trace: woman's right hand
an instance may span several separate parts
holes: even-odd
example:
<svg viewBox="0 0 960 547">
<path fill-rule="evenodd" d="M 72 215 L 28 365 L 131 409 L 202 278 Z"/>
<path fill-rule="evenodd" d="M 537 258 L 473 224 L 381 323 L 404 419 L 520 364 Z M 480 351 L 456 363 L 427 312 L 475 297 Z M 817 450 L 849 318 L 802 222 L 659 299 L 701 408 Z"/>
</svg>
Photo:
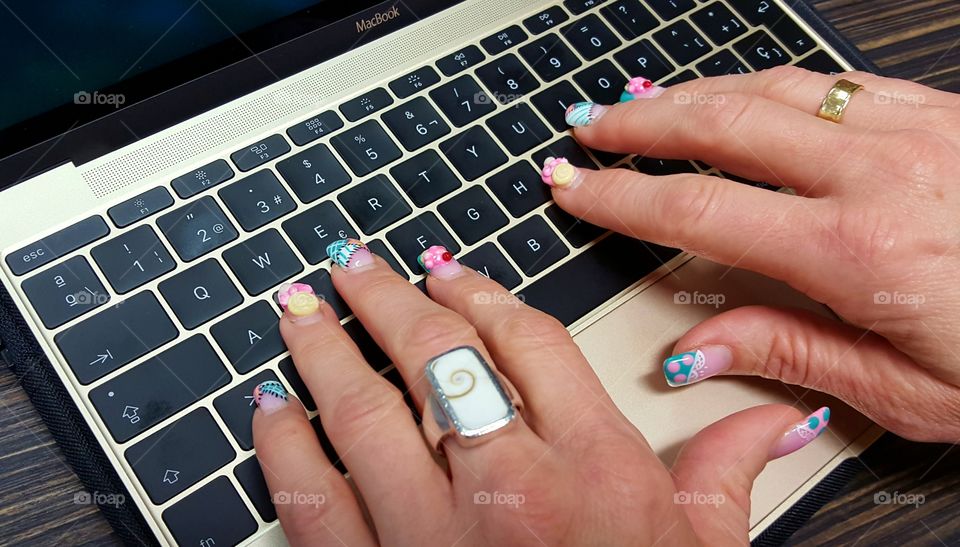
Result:
<svg viewBox="0 0 960 547">
<path fill-rule="evenodd" d="M 960 96 L 911 83 L 862 73 L 828 76 L 788 66 L 754 74 L 696 80 L 665 89 L 655 87 L 640 91 L 638 100 L 614 106 L 579 106 L 567 120 L 579 125 L 575 137 L 588 148 L 660 158 L 700 160 L 732 174 L 794 189 L 797 195 L 777 193 L 714 177 L 692 174 L 653 177 L 623 169 L 599 171 L 576 170 L 566 187 L 555 186 L 552 194 L 560 206 L 577 217 L 631 236 L 674 247 L 726 265 L 748 269 L 779 279 L 835 310 L 848 324 L 798 310 L 753 306 L 727 311 L 696 326 L 680 339 L 663 369 L 670 385 L 684 385 L 717 374 L 759 375 L 837 395 L 889 430 L 912 440 L 960 441 L 960 191 L 956 169 L 960 159 Z M 854 95 L 841 125 L 815 117 L 822 99 L 840 77 L 865 85 L 865 90 Z M 689 374 L 697 358 L 705 367 Z"/>
</svg>

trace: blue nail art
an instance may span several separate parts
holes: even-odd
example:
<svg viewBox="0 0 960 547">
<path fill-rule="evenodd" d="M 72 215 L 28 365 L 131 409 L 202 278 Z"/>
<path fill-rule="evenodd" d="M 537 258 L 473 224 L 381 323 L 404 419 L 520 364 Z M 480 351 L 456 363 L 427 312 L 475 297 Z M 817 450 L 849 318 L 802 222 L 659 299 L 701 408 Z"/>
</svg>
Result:
<svg viewBox="0 0 960 547">
<path fill-rule="evenodd" d="M 258 385 L 254 391 L 254 400 L 259 407 L 264 396 L 272 396 L 281 399 L 285 401 L 288 400 L 288 395 L 286 390 L 280 382 L 272 380 L 268 380 Z"/>
<path fill-rule="evenodd" d="M 368 264 L 372 262 L 372 257 L 367 247 L 361 241 L 353 239 L 342 239 L 329 244 L 326 250 L 327 254 L 333 262 L 343 268 L 348 269 Z"/>
<path fill-rule="evenodd" d="M 581 102 L 570 105 L 566 111 L 565 118 L 566 123 L 573 127 L 585 127 L 590 125 L 599 119 L 606 112 L 606 107 L 590 102 Z"/>
<path fill-rule="evenodd" d="M 705 360 L 704 354 L 698 350 L 697 351 L 684 353 L 673 356 L 664 361 L 663 366 L 663 372 L 668 383 L 673 386 L 679 386 L 688 384 L 698 379 L 700 371 L 704 368 Z"/>
</svg>

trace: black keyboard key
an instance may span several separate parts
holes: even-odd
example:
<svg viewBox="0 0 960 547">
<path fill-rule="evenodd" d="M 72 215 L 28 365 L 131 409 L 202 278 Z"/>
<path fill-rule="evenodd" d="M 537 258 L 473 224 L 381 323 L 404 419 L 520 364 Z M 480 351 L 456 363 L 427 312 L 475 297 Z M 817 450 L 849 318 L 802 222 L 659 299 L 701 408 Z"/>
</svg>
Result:
<svg viewBox="0 0 960 547">
<path fill-rule="evenodd" d="M 160 292 L 182 324 L 188 329 L 194 328 L 241 304 L 243 298 L 217 261 L 208 259 L 160 283 L 159 288 Z"/>
<path fill-rule="evenodd" d="M 390 170 L 391 175 L 417 207 L 424 207 L 460 187 L 462 182 L 453 172 L 434 150 L 426 150 L 420 154 L 399 164 Z"/>
<path fill-rule="evenodd" d="M 614 54 L 614 58 L 617 62 L 631 77 L 639 75 L 658 83 L 675 71 L 675 66 L 649 40 L 643 40 Z"/>
<path fill-rule="evenodd" d="M 344 324 L 343 327 L 352 340 L 357 346 L 366 362 L 375 370 L 379 371 L 389 366 L 391 362 L 389 358 L 376 343 L 360 322 L 355 319 Z M 330 460 L 335 463 L 339 461 L 339 457 L 334 457 Z M 331 448 L 327 453 L 328 456 L 335 455 Z M 326 441 L 326 437 L 321 437 L 321 445 Z M 326 445 L 329 446 L 328 440 Z"/>
<path fill-rule="evenodd" d="M 592 101 L 599 104 L 618 104 L 628 78 L 608 60 L 603 60 L 592 65 L 573 76 L 574 81 L 583 89 Z"/>
<path fill-rule="evenodd" d="M 266 484 L 262 469 L 256 456 L 252 456 L 235 466 L 233 473 L 245 493 L 263 520 L 268 523 L 276 520 L 277 516 L 270 493 Z"/>
<path fill-rule="evenodd" d="M 249 512 L 237 492 L 226 477 L 219 477 L 209 483 L 163 512 L 163 518 L 178 545 L 208 547 L 218 547 L 236 545 L 257 532 L 258 525 Z"/>
<path fill-rule="evenodd" d="M 398 273 L 401 277 L 408 278 L 409 275 L 393 254 L 383 242 L 379 240 L 374 240 L 367 243 L 368 250 L 387 261 L 393 270 Z"/>
<path fill-rule="evenodd" d="M 498 240 L 508 254 L 527 276 L 534 276 L 567 256 L 571 252 L 541 216 L 533 216 L 499 236 Z"/>
<path fill-rule="evenodd" d="M 522 282 L 522 278 L 500 251 L 495 244 L 488 242 L 458 259 L 462 264 L 497 282 L 508 290 L 512 290 Z"/>
<path fill-rule="evenodd" d="M 605 2 L 607 0 L 564 0 L 564 6 L 574 14 L 577 15 L 581 14 Z"/>
<path fill-rule="evenodd" d="M 392 104 L 393 100 L 389 93 L 383 88 L 376 88 L 340 105 L 340 112 L 350 121 L 357 121 L 386 107 Z"/>
<path fill-rule="evenodd" d="M 126 227 L 140 220 L 148 217 L 173 205 L 174 199 L 164 187 L 156 187 L 108 209 L 108 215 L 118 227 Z"/>
<path fill-rule="evenodd" d="M 269 170 L 263 170 L 237 181 L 220 190 L 218 194 L 244 230 L 253 231 L 278 218 L 296 209 L 296 204 L 284 188 L 274 173 Z"/>
<path fill-rule="evenodd" d="M 556 204 L 549 207 L 545 210 L 545 214 L 564 237 L 573 247 L 579 248 L 595 240 L 608 231 L 593 224 L 586 223 L 563 210 Z"/>
<path fill-rule="evenodd" d="M 553 6 L 523 20 L 523 25 L 533 34 L 540 34 L 547 31 L 568 20 L 570 18 L 563 9 L 558 6 Z"/>
<path fill-rule="evenodd" d="M 803 55 L 808 52 L 816 46 L 815 41 L 794 21 L 789 16 L 784 16 L 780 20 L 773 24 L 770 29 L 774 36 L 797 56 Z"/>
<path fill-rule="evenodd" d="M 286 348 L 279 331 L 279 318 L 273 307 L 265 301 L 261 300 L 253 304 L 212 326 L 210 332 L 236 371 L 244 375 L 284 352 Z"/>
<path fill-rule="evenodd" d="M 86 385 L 150 352 L 177 337 L 178 331 L 152 292 L 146 291 L 133 296 L 57 334 L 54 339 L 61 352 L 80 383 Z"/>
<path fill-rule="evenodd" d="M 98 386 L 90 392 L 90 400 L 117 442 L 124 442 L 171 416 L 182 409 L 229 383 L 231 377 L 206 339 L 203 335 L 195 335 Z"/>
<path fill-rule="evenodd" d="M 223 257 L 246 291 L 253 297 L 277 285 L 303 270 L 302 264 L 276 229 L 269 229 L 225 251 Z"/>
<path fill-rule="evenodd" d="M 76 256 L 52 267 L 23 281 L 21 287 L 46 328 L 53 329 L 109 302 L 110 296 L 84 257 Z"/>
<path fill-rule="evenodd" d="M 796 66 L 813 71 L 826 74 L 837 74 L 843 72 L 844 68 L 833 59 L 829 54 L 824 51 L 819 51 L 810 55 L 796 64 Z"/>
<path fill-rule="evenodd" d="M 488 132 L 479 126 L 473 126 L 468 130 L 445 141 L 440 143 L 439 148 L 466 181 L 475 180 L 497 167 L 506 163 L 507 157 L 491 137 Z"/>
<path fill-rule="evenodd" d="M 596 14 L 590 14 L 561 29 L 561 33 L 582 56 L 588 60 L 593 60 L 605 54 L 619 46 L 621 42 Z"/>
<path fill-rule="evenodd" d="M 685 70 L 662 83 L 661 85 L 668 88 L 685 82 L 694 80 L 698 78 L 698 76 L 694 71 L 690 70 Z"/>
<path fill-rule="evenodd" d="M 403 147 L 409 151 L 414 151 L 434 141 L 450 132 L 450 128 L 425 97 L 418 97 L 384 114 L 382 118 L 384 122 L 397 138 Z"/>
<path fill-rule="evenodd" d="M 540 77 L 545 81 L 550 82 L 581 66 L 581 61 L 565 43 L 555 34 L 549 34 L 519 49 L 520 54 Z"/>
<path fill-rule="evenodd" d="M 661 18 L 668 21 L 685 13 L 695 8 L 695 0 L 647 0 L 648 3 Z"/>
<path fill-rule="evenodd" d="M 176 193 L 182 198 L 188 198 L 233 178 L 235 173 L 226 160 L 219 159 L 174 179 L 171 184 Z"/>
<path fill-rule="evenodd" d="M 751 24 L 755 26 L 765 25 L 771 26 L 786 16 L 782 9 L 774 2 L 770 0 L 729 0 L 729 3 Z"/>
<path fill-rule="evenodd" d="M 527 40 L 529 36 L 517 25 L 513 25 L 493 35 L 481 40 L 481 46 L 486 50 L 489 55 L 494 56 L 499 54 Z"/>
<path fill-rule="evenodd" d="M 658 26 L 659 22 L 653 14 L 643 6 L 640 0 L 620 0 L 601 9 L 601 13 L 607 20 L 628 42 L 635 39 Z"/>
<path fill-rule="evenodd" d="M 215 398 L 213 402 L 214 407 L 242 450 L 249 450 L 253 448 L 252 427 L 253 412 L 256 408 L 253 396 L 254 388 L 264 381 L 278 381 L 276 374 L 271 370 L 265 370 L 255 375 Z"/>
<path fill-rule="evenodd" d="M 745 74 L 750 72 L 750 69 L 745 66 L 733 53 L 728 50 L 722 50 L 695 65 L 702 76 L 710 77 L 735 74 Z"/>
<path fill-rule="evenodd" d="M 175 262 L 150 226 L 143 225 L 122 234 L 91 249 L 91 255 L 117 293 L 124 294 L 174 269 Z"/>
<path fill-rule="evenodd" d="M 462 127 L 491 112 L 496 108 L 489 96 L 484 93 L 475 80 L 468 75 L 464 75 L 430 92 L 430 96 L 448 119 L 457 127 Z"/>
<path fill-rule="evenodd" d="M 486 184 L 513 217 L 519 218 L 552 199 L 549 187 L 542 182 L 540 173 L 536 170 L 526 161 L 520 161 L 487 179 Z"/>
<path fill-rule="evenodd" d="M 99 216 L 93 216 L 47 236 L 38 241 L 7 255 L 6 261 L 12 272 L 16 275 L 22 275 L 72 252 L 107 235 L 110 230 L 105 221 Z"/>
<path fill-rule="evenodd" d="M 158 227 L 183 261 L 189 262 L 214 250 L 237 238 L 238 233 L 219 206 L 211 196 L 205 196 L 199 199 L 162 216 L 157 219 Z"/>
<path fill-rule="evenodd" d="M 739 18 L 734 15 L 727 6 L 720 2 L 715 2 L 691 15 L 691 18 L 699 29 L 705 33 L 715 44 L 722 45 L 746 33 L 748 29 Z"/>
<path fill-rule="evenodd" d="M 432 86 L 440 81 L 440 75 L 430 66 L 424 66 L 408 74 L 389 83 L 389 87 L 400 99 L 404 99 Z"/>
<path fill-rule="evenodd" d="M 472 186 L 463 192 L 449 199 L 438 206 L 438 211 L 464 243 L 471 245 L 486 237 L 507 224 L 507 218 L 486 191 L 481 186 Z"/>
<path fill-rule="evenodd" d="M 424 250 L 435 245 L 442 245 L 454 255 L 460 251 L 460 246 L 444 227 L 432 212 L 425 212 L 401 225 L 387 233 L 387 239 L 410 270 L 416 274 L 426 273 L 416 260 Z"/>
<path fill-rule="evenodd" d="M 553 136 L 553 132 L 543 124 L 531 108 L 526 103 L 519 103 L 488 119 L 486 123 L 490 130 L 513 156 L 518 156 L 535 147 L 547 141 Z"/>
<path fill-rule="evenodd" d="M 531 101 L 540 113 L 551 125 L 556 132 L 564 132 L 570 128 L 565 119 L 566 109 L 572 104 L 585 101 L 587 99 L 567 81 L 563 81 L 533 96 Z"/>
<path fill-rule="evenodd" d="M 297 280 L 300 283 L 307 284 L 312 287 L 316 295 L 320 297 L 331 306 L 339 319 L 343 319 L 353 313 L 347 304 L 337 292 L 332 282 L 329 271 L 321 268 Z"/>
<path fill-rule="evenodd" d="M 326 248 L 332 242 L 340 239 L 359 238 L 358 232 L 343 215 L 334 203 L 329 201 L 325 201 L 283 222 L 281 227 L 310 265 L 317 264 L 327 259 Z"/>
<path fill-rule="evenodd" d="M 373 120 L 369 120 L 346 131 L 330 139 L 333 145 L 350 168 L 358 176 L 364 176 L 399 158 L 403 154 L 390 138 L 380 124 Z"/>
<path fill-rule="evenodd" d="M 595 169 L 596 165 L 590 158 L 580 145 L 571 136 L 565 136 L 544 148 L 541 149 L 532 156 L 536 166 L 542 166 L 548 157 L 566 157 L 574 166 L 590 169 Z M 538 175 L 539 184 L 543 184 Z"/>
<path fill-rule="evenodd" d="M 231 159 L 240 171 L 244 172 L 249 171 L 258 167 L 289 152 L 292 149 L 282 135 L 278 134 L 274 134 L 243 149 L 237 151 L 231 154 Z"/>
<path fill-rule="evenodd" d="M 452 76 L 462 71 L 475 66 L 482 62 L 486 58 L 480 49 L 473 45 L 470 45 L 438 60 L 436 64 L 442 73 L 447 76 Z"/>
<path fill-rule="evenodd" d="M 766 33 L 762 30 L 756 32 L 734 44 L 734 48 L 747 62 L 755 70 L 763 70 L 790 63 L 791 59 L 790 55 Z"/>
<path fill-rule="evenodd" d="M 681 20 L 653 34 L 655 40 L 677 64 L 682 65 L 688 64 L 713 50 L 706 39 L 687 22 Z"/>
<path fill-rule="evenodd" d="M 694 174 L 698 173 L 693 164 L 685 160 L 674 160 L 653 158 L 638 156 L 633 159 L 633 165 L 642 173 L 653 176 L 664 176 L 678 174 Z"/>
<path fill-rule="evenodd" d="M 491 92 L 491 96 L 503 104 L 507 104 L 521 98 L 540 86 L 539 82 L 533 77 L 517 57 L 512 54 L 507 54 L 477 69 L 476 74 Z"/>
<path fill-rule="evenodd" d="M 413 211 L 396 188 L 385 175 L 378 175 L 373 178 L 363 182 L 339 194 L 339 201 L 354 220 L 363 233 L 370 235 L 396 222 Z"/>
<path fill-rule="evenodd" d="M 310 203 L 348 184 L 351 180 L 350 176 L 325 144 L 318 144 L 276 164 L 276 168 L 300 200 L 305 203 Z"/>
<path fill-rule="evenodd" d="M 304 407 L 309 411 L 317 411 L 316 404 L 306 385 L 299 374 L 291 357 L 286 357 L 279 363 L 278 367 L 295 395 L 297 395 Z"/>
<path fill-rule="evenodd" d="M 679 251 L 662 247 L 624 236 L 613 234 L 558 267 L 518 293 L 526 303 L 555 317 L 568 327 L 621 293 L 674 257 Z M 577 287 L 577 291 L 571 291 L 569 287 Z"/>
<path fill-rule="evenodd" d="M 343 127 L 344 124 L 340 117 L 332 110 L 328 110 L 301 122 L 287 129 L 287 134 L 296 145 L 302 146 L 327 135 Z"/>
</svg>

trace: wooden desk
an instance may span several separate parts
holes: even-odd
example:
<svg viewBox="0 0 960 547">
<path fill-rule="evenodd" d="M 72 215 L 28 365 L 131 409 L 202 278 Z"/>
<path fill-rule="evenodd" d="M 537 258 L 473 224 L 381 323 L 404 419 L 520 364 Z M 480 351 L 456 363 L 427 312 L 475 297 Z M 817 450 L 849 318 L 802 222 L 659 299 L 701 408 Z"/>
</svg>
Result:
<svg viewBox="0 0 960 547">
<path fill-rule="evenodd" d="M 953 544 L 960 541 L 960 449 L 911 443 L 890 437 L 877 444 L 865 456 L 869 470 L 862 473 L 790 540 L 798 544 L 898 544 L 908 542 L 926 545 Z M 0 544 L 119 544 L 95 506 L 75 503 L 75 495 L 84 491 L 26 397 L 6 367 L 0 370 L 0 487 Z M 953 92 L 960 92 L 960 2 L 954 0 L 813 0 L 813 4 L 889 76 L 907 78 Z M 924 495 L 925 503 L 916 508 L 912 506 L 874 504 L 874 495 L 880 492 Z"/>
</svg>

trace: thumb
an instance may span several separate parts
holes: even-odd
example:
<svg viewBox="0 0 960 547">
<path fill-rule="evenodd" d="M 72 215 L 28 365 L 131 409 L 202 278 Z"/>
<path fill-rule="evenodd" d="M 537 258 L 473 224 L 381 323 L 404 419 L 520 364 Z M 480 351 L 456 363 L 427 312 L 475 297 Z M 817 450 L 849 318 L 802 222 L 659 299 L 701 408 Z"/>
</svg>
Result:
<svg viewBox="0 0 960 547">
<path fill-rule="evenodd" d="M 675 345 L 675 355 L 664 361 L 663 370 L 667 383 L 675 388 L 694 383 L 719 374 L 760 376 L 828 393 L 840 398 L 885 428 L 909 439 L 923 441 L 954 441 L 960 438 L 960 425 L 943 420 L 944 413 L 960 413 L 960 388 L 942 382 L 878 335 L 804 310 L 749 306 L 735 309 L 710 318 L 691 329 Z"/>
<path fill-rule="evenodd" d="M 677 491 L 674 498 L 675 503 L 682 505 L 699 538 L 710 538 L 711 543 L 722 545 L 744 545 L 749 543 L 750 496 L 754 481 L 769 461 L 790 454 L 808 444 L 825 431 L 829 421 L 830 410 L 824 406 L 803 419 L 803 413 L 787 405 L 765 405 L 744 410 L 723 419 L 702 430 L 681 449 L 673 468 Z"/>
</svg>

